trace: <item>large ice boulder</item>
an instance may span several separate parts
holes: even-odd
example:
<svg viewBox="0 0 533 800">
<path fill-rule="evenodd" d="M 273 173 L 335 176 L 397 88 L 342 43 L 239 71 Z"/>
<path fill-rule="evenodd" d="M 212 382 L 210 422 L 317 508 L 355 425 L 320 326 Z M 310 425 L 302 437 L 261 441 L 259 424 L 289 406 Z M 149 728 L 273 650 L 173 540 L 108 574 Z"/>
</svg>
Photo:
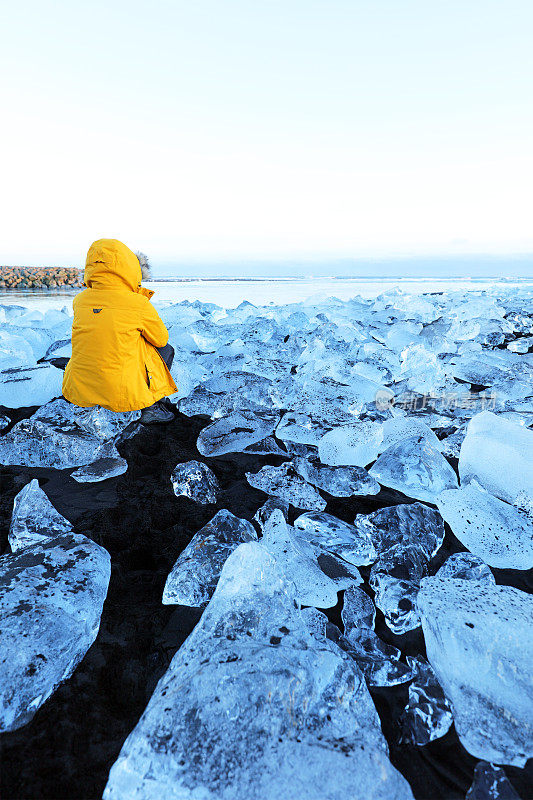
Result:
<svg viewBox="0 0 533 800">
<path fill-rule="evenodd" d="M 462 484 L 474 479 L 492 494 L 510 503 L 514 503 L 518 495 L 522 493 L 533 498 L 533 431 L 523 426 L 509 421 L 489 411 L 483 411 L 472 418 L 467 427 L 467 433 L 460 450 L 459 463 L 459 472 Z"/>
<path fill-rule="evenodd" d="M 15 730 L 27 723 L 60 683 L 70 676 L 96 638 L 110 577 L 110 558 L 108 552 L 86 537 L 72 533 L 64 533 L 0 558 L 0 731 Z"/>
<path fill-rule="evenodd" d="M 121 459 L 113 442 L 125 431 L 126 427 L 139 418 L 140 411 L 119 413 L 100 407 L 83 408 L 72 404 L 63 399 L 57 399 L 39 408 L 30 418 L 21 420 L 5 435 L 0 438 L 0 464 L 45 467 L 60 469 L 87 465 L 104 458 Z"/>
<path fill-rule="evenodd" d="M 406 800 L 413 797 L 406 780 L 391 766 L 376 712 L 363 678 L 354 663 L 344 653 L 321 646 L 310 633 L 295 603 L 294 588 L 265 548 L 254 542 L 241 545 L 227 560 L 215 592 L 199 623 L 175 656 L 166 674 L 161 678 L 142 717 L 126 741 L 111 771 L 104 795 L 105 800 L 201 800 L 284 800 L 288 797 L 304 797 L 308 800 L 369 800 Z"/>
<path fill-rule="evenodd" d="M 475 757 L 496 763 L 522 767 L 533 754 L 533 682 L 531 671 L 533 660 L 533 597 L 512 587 L 494 585 L 487 581 L 465 580 L 435 576 L 423 580 L 417 601 L 425 639 L 428 659 L 453 708 L 455 725 L 462 744 Z"/>
</svg>

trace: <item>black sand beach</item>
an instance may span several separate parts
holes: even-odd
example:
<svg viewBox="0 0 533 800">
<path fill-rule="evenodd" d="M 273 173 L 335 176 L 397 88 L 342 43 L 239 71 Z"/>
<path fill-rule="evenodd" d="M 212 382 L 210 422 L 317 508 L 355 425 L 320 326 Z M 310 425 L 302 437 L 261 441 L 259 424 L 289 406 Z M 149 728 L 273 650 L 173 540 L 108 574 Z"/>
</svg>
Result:
<svg viewBox="0 0 533 800">
<path fill-rule="evenodd" d="M 140 717 L 157 682 L 201 615 L 201 610 L 161 605 L 163 586 L 176 557 L 195 534 L 221 507 L 249 520 L 266 499 L 263 493 L 247 485 L 245 471 L 257 472 L 265 463 L 282 464 L 281 458 L 237 454 L 205 459 L 196 450 L 197 433 L 209 422 L 207 417 L 186 417 L 179 413 L 172 425 L 147 428 L 118 447 L 130 466 L 123 476 L 94 484 L 79 484 L 69 477 L 69 471 L 1 466 L 0 552 L 5 552 L 14 496 L 34 476 L 59 512 L 72 522 L 76 530 L 104 546 L 112 556 L 112 575 L 98 637 L 70 679 L 59 687 L 26 727 L 0 737 L 1 797 L 6 800 L 96 800 L 102 796 L 108 773 L 124 741 Z M 400 743 L 400 716 L 407 699 L 407 685 L 396 687 L 371 690 L 390 749 L 391 761 L 408 780 L 417 800 L 462 800 L 471 784 L 476 760 L 462 748 L 454 731 L 423 748 Z M 206 461 L 215 473 L 223 490 L 218 504 L 204 506 L 173 495 L 169 475 L 176 463 L 193 459 Z M 349 522 L 358 514 L 410 500 L 394 490 L 382 490 L 376 497 L 339 499 L 323 495 L 328 501 L 327 511 Z M 400 648 L 404 655 L 425 653 L 421 629 L 395 637 L 386 626 L 379 610 L 376 629 L 381 638 Z M 532 592 L 533 582 L 531 574 L 510 570 L 494 570 L 497 582 Z M 532 798 L 532 770 L 504 769 L 522 799 Z M 432 565 L 432 572 L 452 553 L 464 549 L 446 527 L 446 539 Z M 31 415 L 36 408 L 4 410 L 14 422 Z M 332 621 L 341 625 L 339 606 L 326 612 Z M 369 567 L 360 570 L 367 579 Z"/>
</svg>

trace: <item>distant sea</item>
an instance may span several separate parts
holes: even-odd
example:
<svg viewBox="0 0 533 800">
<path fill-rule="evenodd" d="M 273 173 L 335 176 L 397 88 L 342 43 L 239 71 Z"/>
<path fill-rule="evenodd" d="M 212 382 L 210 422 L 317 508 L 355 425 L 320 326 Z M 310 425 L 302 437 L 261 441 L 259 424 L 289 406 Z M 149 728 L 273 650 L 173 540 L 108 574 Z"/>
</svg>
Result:
<svg viewBox="0 0 533 800">
<path fill-rule="evenodd" d="M 418 294 L 434 292 L 479 291 L 493 291 L 512 287 L 533 288 L 533 278 L 506 278 L 476 277 L 468 278 L 404 277 L 331 277 L 310 278 L 292 277 L 185 278 L 181 277 L 167 277 L 143 283 L 155 292 L 153 304 L 162 306 L 186 300 L 216 303 L 223 307 L 235 307 L 245 300 L 257 305 L 280 304 L 303 301 L 312 298 L 335 297 L 344 301 L 357 296 L 367 299 L 396 288 L 408 294 Z M 73 297 L 80 289 L 59 288 L 47 290 L 0 290 L 0 304 L 16 304 L 41 310 L 70 306 Z"/>
</svg>

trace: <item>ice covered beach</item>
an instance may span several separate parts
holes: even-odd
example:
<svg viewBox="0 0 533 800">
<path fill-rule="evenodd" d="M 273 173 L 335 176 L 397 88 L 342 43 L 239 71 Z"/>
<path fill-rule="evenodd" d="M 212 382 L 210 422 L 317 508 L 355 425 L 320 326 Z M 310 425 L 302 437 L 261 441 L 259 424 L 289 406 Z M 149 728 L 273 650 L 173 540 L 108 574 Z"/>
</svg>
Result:
<svg viewBox="0 0 533 800">
<path fill-rule="evenodd" d="M 229 308 L 206 300 L 173 302 L 168 295 L 160 309 L 175 350 L 176 420 L 166 428 L 141 428 L 134 415 L 73 408 L 61 400 L 61 360 L 68 358 L 71 316 L 57 305 L 41 309 L 11 302 L 0 307 L 2 535 L 0 577 L 2 797 L 83 798 L 316 798 L 468 798 L 530 797 L 533 620 L 532 581 L 533 296 L 530 287 L 498 284 L 491 289 L 455 287 L 431 294 L 393 289 L 375 297 L 310 299 L 262 304 L 257 297 Z"/>
</svg>

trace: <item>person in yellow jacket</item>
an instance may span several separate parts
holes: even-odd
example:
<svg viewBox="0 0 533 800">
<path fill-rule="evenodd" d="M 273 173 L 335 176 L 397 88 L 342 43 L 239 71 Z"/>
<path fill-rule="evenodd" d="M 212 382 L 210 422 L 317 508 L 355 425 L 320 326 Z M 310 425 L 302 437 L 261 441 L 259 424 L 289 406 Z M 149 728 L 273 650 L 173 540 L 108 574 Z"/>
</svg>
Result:
<svg viewBox="0 0 533 800">
<path fill-rule="evenodd" d="M 168 331 L 150 300 L 154 292 L 141 286 L 141 268 L 138 258 L 126 245 L 115 239 L 101 239 L 94 242 L 88 251 L 84 274 L 84 284 L 87 288 L 76 296 L 73 303 L 72 355 L 65 369 L 62 389 L 64 398 L 75 405 L 86 407 L 98 405 L 117 412 L 143 409 L 140 422 L 171 422 L 175 416 L 161 399 L 177 390 L 169 369 L 174 352 L 168 341 Z"/>
</svg>

